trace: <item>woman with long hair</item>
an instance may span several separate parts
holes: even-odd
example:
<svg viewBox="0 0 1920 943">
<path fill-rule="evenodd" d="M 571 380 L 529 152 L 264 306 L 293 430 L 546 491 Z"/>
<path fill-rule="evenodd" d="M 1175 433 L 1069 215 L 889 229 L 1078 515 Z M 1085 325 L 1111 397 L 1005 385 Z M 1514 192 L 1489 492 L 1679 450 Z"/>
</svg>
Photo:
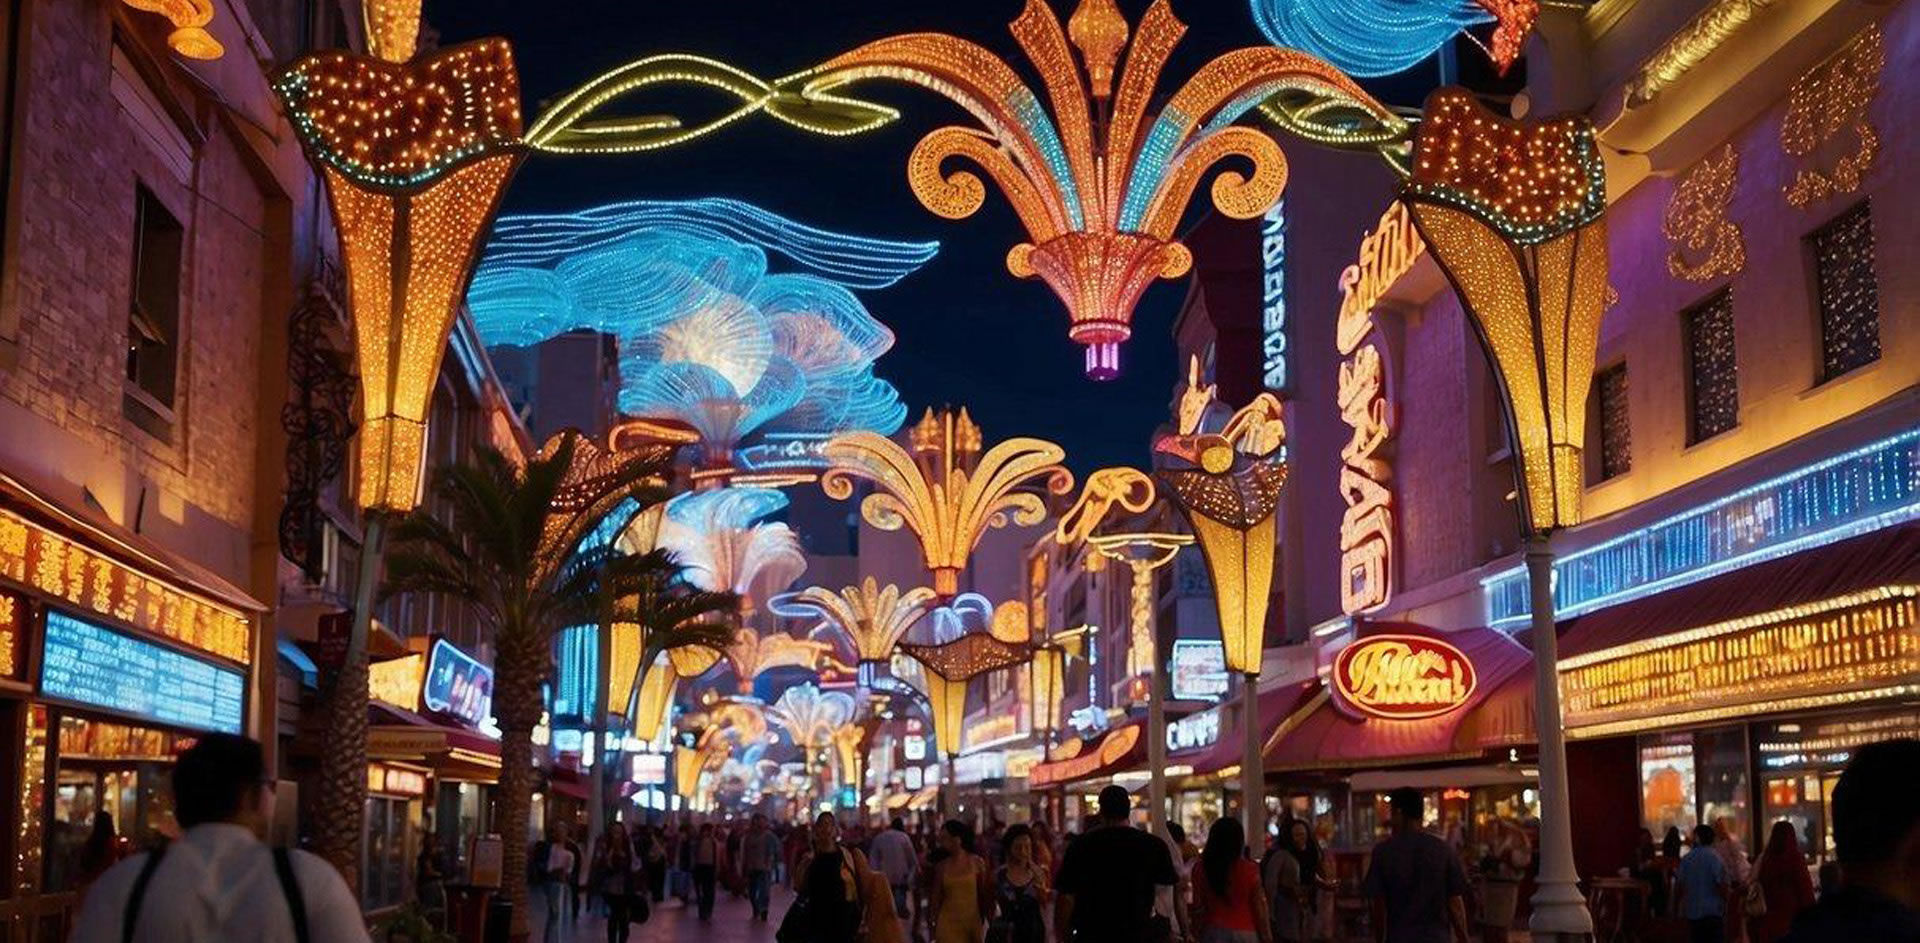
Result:
<svg viewBox="0 0 1920 943">
<path fill-rule="evenodd" d="M 989 931 L 989 943 L 1045 943 L 1046 931 L 1043 913 L 1051 894 L 1047 869 L 1037 859 L 1033 832 L 1025 824 L 1016 824 L 1007 829 L 1001 840 L 1001 857 L 1004 863 L 995 872 L 994 915 Z"/>
<path fill-rule="evenodd" d="M 1200 929 L 1200 943 L 1273 943 L 1269 909 L 1258 867 L 1246 855 L 1245 831 L 1237 818 L 1220 818 L 1213 825 L 1193 873 L 1194 925 Z"/>
<path fill-rule="evenodd" d="M 1302 819 L 1291 819 L 1282 826 L 1280 841 L 1267 858 L 1262 871 L 1263 885 L 1269 905 L 1274 938 L 1279 941 L 1302 941 L 1318 936 L 1318 893 L 1330 885 L 1324 874 L 1322 853 L 1309 823 Z"/>
<path fill-rule="evenodd" d="M 871 890 L 874 874 L 859 849 L 843 846 L 837 818 L 830 812 L 821 812 L 813 822 L 807 847 L 795 868 L 798 895 L 782 922 L 777 938 L 812 943 L 837 943 L 857 939 L 864 923 L 877 930 L 892 921 L 890 894 L 882 892 L 876 900 Z"/>
<path fill-rule="evenodd" d="M 1750 939 L 1755 943 L 1773 943 L 1786 935 L 1800 911 L 1812 905 L 1815 899 L 1806 861 L 1800 847 L 1797 833 L 1792 823 L 1783 819 L 1774 824 L 1754 876 L 1766 905 L 1766 914 L 1749 919 Z"/>
<path fill-rule="evenodd" d="M 601 834 L 595 844 L 589 878 L 589 885 L 593 893 L 598 894 L 607 907 L 606 935 L 608 943 L 627 943 L 631 928 L 631 904 L 633 897 L 643 892 L 640 875 L 641 863 L 635 854 L 633 844 L 623 823 L 613 822 Z"/>
<path fill-rule="evenodd" d="M 973 828 L 958 820 L 949 820 L 939 829 L 938 838 L 944 854 L 934 866 L 931 907 L 933 914 L 935 943 L 980 943 L 991 898 L 990 873 L 984 860 L 975 851 Z"/>
</svg>

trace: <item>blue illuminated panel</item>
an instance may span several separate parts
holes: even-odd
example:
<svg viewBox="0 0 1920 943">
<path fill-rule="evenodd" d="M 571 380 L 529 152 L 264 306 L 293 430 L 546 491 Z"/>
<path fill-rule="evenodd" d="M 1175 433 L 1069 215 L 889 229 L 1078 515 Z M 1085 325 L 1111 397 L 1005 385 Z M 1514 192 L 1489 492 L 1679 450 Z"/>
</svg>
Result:
<svg viewBox="0 0 1920 943">
<path fill-rule="evenodd" d="M 478 727 L 491 716 L 493 670 L 443 639 L 436 639 L 430 651 L 421 700 L 429 710 L 445 713 L 470 726 Z"/>
<path fill-rule="evenodd" d="M 554 681 L 550 711 L 555 724 L 586 723 L 595 713 L 592 681 L 598 675 L 598 625 L 581 625 L 561 629 L 556 640 Z"/>
<path fill-rule="evenodd" d="M 241 733 L 244 721 L 246 675 L 240 670 L 220 666 L 54 610 L 47 611 L 40 688 L 45 695 L 167 725 L 214 732 Z"/>
<path fill-rule="evenodd" d="M 1920 427 L 1762 483 L 1598 545 L 1558 558 L 1554 575 L 1556 616 L 1566 618 L 1693 582 L 1754 563 L 1821 546 L 1920 516 Z M 1509 629 L 1524 624 L 1530 615 L 1530 592 L 1524 567 L 1516 567 L 1483 581 L 1490 625 Z"/>
</svg>

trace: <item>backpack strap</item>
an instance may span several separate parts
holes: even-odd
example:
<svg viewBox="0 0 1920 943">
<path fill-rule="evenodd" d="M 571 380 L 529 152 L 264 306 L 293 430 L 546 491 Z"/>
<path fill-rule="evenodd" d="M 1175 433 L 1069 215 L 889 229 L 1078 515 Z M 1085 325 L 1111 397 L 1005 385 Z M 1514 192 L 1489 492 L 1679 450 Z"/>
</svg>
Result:
<svg viewBox="0 0 1920 943">
<path fill-rule="evenodd" d="M 276 846 L 272 851 L 276 874 L 290 912 L 296 943 L 312 943 L 303 894 L 295 875 L 290 850 Z"/>
<path fill-rule="evenodd" d="M 123 915 L 121 939 L 123 943 L 132 943 L 139 915 L 148 886 L 167 850 L 168 845 L 162 844 L 150 852 L 137 875 L 130 891 Z"/>
</svg>

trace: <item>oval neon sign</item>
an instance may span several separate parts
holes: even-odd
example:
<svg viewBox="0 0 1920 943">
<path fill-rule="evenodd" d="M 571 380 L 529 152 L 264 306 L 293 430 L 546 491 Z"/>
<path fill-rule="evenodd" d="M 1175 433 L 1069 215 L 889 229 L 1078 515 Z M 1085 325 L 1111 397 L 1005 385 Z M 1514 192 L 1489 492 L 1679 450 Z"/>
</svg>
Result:
<svg viewBox="0 0 1920 943">
<path fill-rule="evenodd" d="M 1432 637 L 1408 635 L 1380 635 L 1361 639 L 1344 648 L 1335 660 L 1333 675 L 1335 692 L 1346 705 L 1359 712 L 1381 718 L 1402 720 L 1435 717 L 1463 706 L 1478 683 L 1472 664 L 1458 648 Z"/>
</svg>

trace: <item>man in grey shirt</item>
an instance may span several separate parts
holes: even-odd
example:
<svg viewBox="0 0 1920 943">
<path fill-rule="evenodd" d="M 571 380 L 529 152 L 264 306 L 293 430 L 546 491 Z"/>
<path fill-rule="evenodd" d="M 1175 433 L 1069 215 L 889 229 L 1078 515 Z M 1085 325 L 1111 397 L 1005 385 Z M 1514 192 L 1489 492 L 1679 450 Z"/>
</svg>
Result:
<svg viewBox="0 0 1920 943">
<path fill-rule="evenodd" d="M 1375 937 L 1381 943 L 1464 943 L 1469 939 L 1464 899 L 1468 886 L 1465 872 L 1457 856 L 1443 840 L 1422 830 L 1423 800 L 1417 789 L 1403 787 L 1390 793 L 1392 835 L 1374 847 L 1362 890 L 1373 902 Z"/>
</svg>

